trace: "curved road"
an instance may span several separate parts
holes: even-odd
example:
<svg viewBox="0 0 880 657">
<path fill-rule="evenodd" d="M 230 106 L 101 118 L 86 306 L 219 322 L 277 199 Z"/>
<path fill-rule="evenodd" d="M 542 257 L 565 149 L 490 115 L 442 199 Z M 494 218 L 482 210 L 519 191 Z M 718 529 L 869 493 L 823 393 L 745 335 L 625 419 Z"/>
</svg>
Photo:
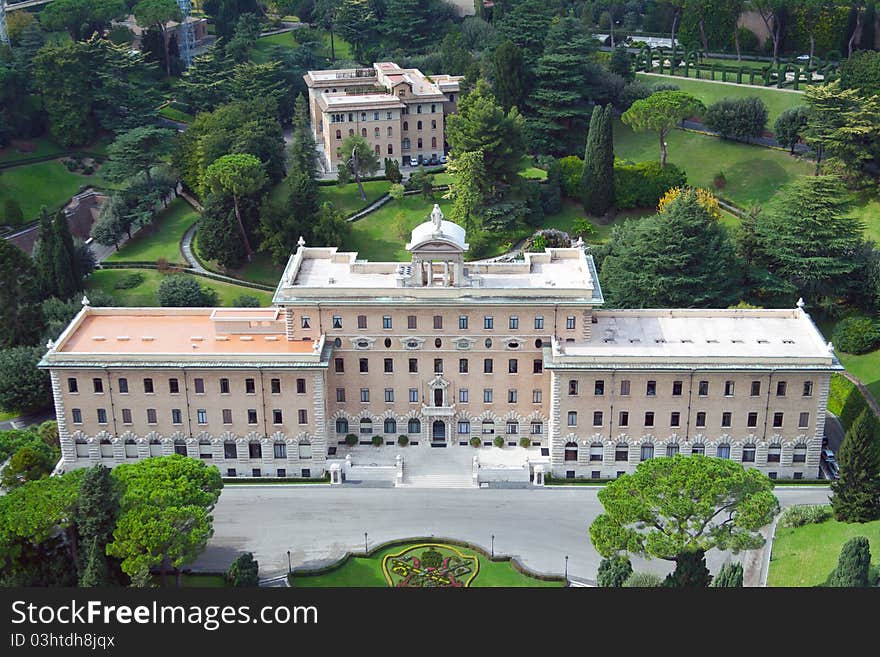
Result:
<svg viewBox="0 0 880 657">
<path fill-rule="evenodd" d="M 526 566 L 545 573 L 563 574 L 565 555 L 569 555 L 569 575 L 588 580 L 595 579 L 600 557 L 590 544 L 586 528 L 602 510 L 595 487 L 550 487 L 542 489 L 392 489 L 303 485 L 227 485 L 214 512 L 215 535 L 193 568 L 205 571 L 223 571 L 241 551 L 251 551 L 260 564 L 262 578 L 286 572 L 288 549 L 294 566 L 325 564 L 336 560 L 348 551 L 363 551 L 365 530 L 371 545 L 394 539 L 431 535 L 465 540 L 488 548 L 494 533 L 496 554 L 517 555 Z M 812 487 L 777 488 L 776 493 L 783 506 L 827 502 L 828 489 Z M 634 568 L 664 574 L 672 569 L 667 562 L 633 559 Z M 713 550 L 707 557 L 710 569 L 714 572 L 731 556 Z M 756 565 L 763 561 L 757 554 Z"/>
</svg>

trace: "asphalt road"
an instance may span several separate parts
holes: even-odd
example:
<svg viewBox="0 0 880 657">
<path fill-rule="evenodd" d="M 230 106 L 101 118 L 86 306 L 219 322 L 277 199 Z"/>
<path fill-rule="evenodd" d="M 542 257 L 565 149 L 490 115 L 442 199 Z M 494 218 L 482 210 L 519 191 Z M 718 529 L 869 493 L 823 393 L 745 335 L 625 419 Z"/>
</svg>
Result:
<svg viewBox="0 0 880 657">
<path fill-rule="evenodd" d="M 251 551 L 260 564 L 262 578 L 287 572 L 287 550 L 293 566 L 326 564 L 337 560 L 348 551 L 364 551 L 364 532 L 368 532 L 368 544 L 409 537 L 434 536 L 465 540 L 490 549 L 491 535 L 495 535 L 495 553 L 515 555 L 528 567 L 542 572 L 562 574 L 567 554 L 569 575 L 594 580 L 600 559 L 590 543 L 587 531 L 589 524 L 602 510 L 594 487 L 529 489 L 394 489 L 312 486 L 265 486 L 233 485 L 225 489 L 214 512 L 215 533 L 205 552 L 194 565 L 195 570 L 223 571 L 240 552 Z M 828 489 L 809 487 L 777 488 L 776 493 L 783 506 L 827 502 Z M 634 568 L 664 574 L 672 570 L 670 562 L 633 560 Z M 714 550 L 707 555 L 708 566 L 714 572 L 731 556 Z"/>
</svg>

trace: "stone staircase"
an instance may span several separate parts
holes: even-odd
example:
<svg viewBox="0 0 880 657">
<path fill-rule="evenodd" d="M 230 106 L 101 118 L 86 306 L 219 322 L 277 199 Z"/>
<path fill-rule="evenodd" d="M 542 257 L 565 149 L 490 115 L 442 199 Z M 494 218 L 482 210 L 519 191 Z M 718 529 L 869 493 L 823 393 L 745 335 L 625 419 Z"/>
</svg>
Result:
<svg viewBox="0 0 880 657">
<path fill-rule="evenodd" d="M 476 488 L 470 472 L 460 473 L 440 472 L 442 473 L 419 473 L 407 474 L 405 470 L 403 483 L 397 487 L 410 488 Z"/>
</svg>

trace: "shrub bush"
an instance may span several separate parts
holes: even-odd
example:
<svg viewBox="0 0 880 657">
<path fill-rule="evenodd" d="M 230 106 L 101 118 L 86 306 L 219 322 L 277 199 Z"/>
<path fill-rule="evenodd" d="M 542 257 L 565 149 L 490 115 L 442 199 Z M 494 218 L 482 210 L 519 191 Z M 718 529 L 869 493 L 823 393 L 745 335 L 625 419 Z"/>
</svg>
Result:
<svg viewBox="0 0 880 657">
<path fill-rule="evenodd" d="M 503 447 L 505 442 L 503 437 L 501 436 L 496 436 L 493 441 L 494 445 L 499 448 Z"/>
<path fill-rule="evenodd" d="M 481 439 L 475 436 L 469 440 L 471 446 L 475 448 L 479 448 L 481 445 Z"/>
<path fill-rule="evenodd" d="M 600 563 L 597 576 L 597 583 L 599 587 L 621 587 L 624 583 L 633 573 L 632 567 L 629 557 L 624 555 L 603 559 Z"/>
<path fill-rule="evenodd" d="M 560 175 L 560 182 L 563 194 L 568 197 L 573 198 L 580 198 L 580 185 L 583 169 L 583 160 L 577 156 L 569 156 L 559 159 Z"/>
<path fill-rule="evenodd" d="M 873 350 L 880 346 L 880 326 L 876 320 L 862 316 L 853 316 L 842 319 L 835 327 L 832 338 L 834 346 L 841 351 L 853 354 L 863 354 Z"/>
<path fill-rule="evenodd" d="M 714 175 L 713 184 L 716 189 L 721 190 L 726 187 L 726 177 L 723 171 L 722 171 Z"/>
<path fill-rule="evenodd" d="M 627 588 L 653 588 L 662 586 L 663 580 L 661 577 L 653 573 L 643 572 L 634 572 L 623 582 L 622 587 Z"/>
<path fill-rule="evenodd" d="M 399 446 L 403 447 L 408 445 L 409 443 L 409 439 L 407 435 L 399 435 L 397 441 Z"/>
<path fill-rule="evenodd" d="M 755 137 L 761 136 L 766 125 L 768 115 L 767 108 L 763 101 L 756 97 L 747 97 L 743 98 L 724 98 L 714 103 L 707 108 L 704 118 L 706 126 L 726 138 L 732 138 L 746 141 Z"/>
<path fill-rule="evenodd" d="M 145 278 L 144 274 L 140 272 L 133 272 L 118 280 L 114 285 L 114 289 L 130 289 L 136 287 L 144 282 Z"/>
<path fill-rule="evenodd" d="M 793 528 L 802 526 L 808 524 L 816 524 L 821 523 L 831 518 L 832 514 L 832 508 L 828 505 L 799 505 L 786 508 L 780 516 L 779 525 L 786 528 Z"/>
<path fill-rule="evenodd" d="M 258 298 L 252 295 L 242 294 L 234 299 L 232 305 L 236 307 L 256 308 L 260 306 L 260 302 Z"/>
<path fill-rule="evenodd" d="M 212 289 L 203 287 L 195 277 L 187 274 L 177 274 L 168 276 L 161 281 L 157 294 L 159 305 L 167 307 L 208 307 L 217 305 L 217 293 Z"/>
<path fill-rule="evenodd" d="M 529 438 L 525 437 L 521 437 L 519 442 L 520 446 L 524 448 L 528 448 L 531 446 L 531 442 Z"/>
<path fill-rule="evenodd" d="M 345 440 L 345 444 L 349 446 L 354 446 L 358 444 L 359 440 L 358 435 L 350 433 L 346 435 Z"/>
<path fill-rule="evenodd" d="M 3 221 L 8 224 L 13 225 L 20 224 L 23 220 L 23 213 L 19 201 L 13 198 L 7 198 L 4 203 L 4 208 Z"/>
<path fill-rule="evenodd" d="M 253 553 L 247 552 L 240 555 L 236 559 L 230 566 L 225 575 L 225 578 L 228 584 L 234 587 L 255 587 L 259 586 L 259 568 L 258 563 L 253 557 Z"/>
<path fill-rule="evenodd" d="M 684 186 L 687 181 L 687 176 L 683 171 L 674 165 L 669 163 L 662 169 L 658 162 L 625 163 L 617 161 L 614 168 L 615 184 L 615 205 L 618 210 L 636 208 L 655 207 L 662 196 L 671 188 Z"/>
<path fill-rule="evenodd" d="M 382 445 L 384 441 L 382 436 L 380 435 L 374 435 L 371 440 L 373 446 L 378 447 L 382 446 Z"/>
</svg>

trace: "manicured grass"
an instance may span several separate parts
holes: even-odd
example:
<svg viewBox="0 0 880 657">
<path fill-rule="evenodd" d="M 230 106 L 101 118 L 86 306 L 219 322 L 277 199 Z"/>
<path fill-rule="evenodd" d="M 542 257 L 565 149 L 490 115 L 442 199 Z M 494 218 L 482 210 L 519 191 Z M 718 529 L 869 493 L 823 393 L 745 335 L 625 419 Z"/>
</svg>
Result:
<svg viewBox="0 0 880 657">
<path fill-rule="evenodd" d="M 857 196 L 852 213 L 862 219 L 865 224 L 865 238 L 874 242 L 880 244 L 880 199 L 864 193 Z"/>
<path fill-rule="evenodd" d="M 540 228 L 561 230 L 572 234 L 574 221 L 580 218 L 588 218 L 596 229 L 596 234 L 591 238 L 585 241 L 596 244 L 606 242 L 610 237 L 613 226 L 630 218 L 641 218 L 653 214 L 654 210 L 650 208 L 620 211 L 611 222 L 604 224 L 599 223 L 596 218 L 588 216 L 579 202 L 566 198 L 563 202 L 562 212 L 546 217 Z"/>
<path fill-rule="evenodd" d="M 100 155 L 106 154 L 107 145 L 111 142 L 109 137 L 102 137 L 90 144 L 78 147 L 68 148 L 61 146 L 48 137 L 41 137 L 22 141 L 30 142 L 34 147 L 32 151 L 22 152 L 11 146 L 0 149 L 0 163 L 10 163 L 33 158 L 59 154 L 64 152 L 75 151 Z"/>
<path fill-rule="evenodd" d="M 19 411 L 0 411 L 0 421 L 7 421 L 19 416 L 22 413 Z"/>
<path fill-rule="evenodd" d="M 866 385 L 876 400 L 880 401 L 880 349 L 861 355 L 854 355 L 841 352 L 836 352 L 839 358 L 846 369 Z M 830 339 L 830 335 L 825 336 Z"/>
<path fill-rule="evenodd" d="M 269 254 L 264 252 L 259 252 L 253 255 L 252 261 L 241 268 L 236 270 L 231 270 L 227 273 L 234 277 L 249 281 L 266 285 L 276 286 L 281 278 L 286 260 L 284 264 L 277 264 L 273 263 Z"/>
<path fill-rule="evenodd" d="M 192 122 L 196 118 L 192 115 L 166 105 L 159 110 L 159 114 L 165 118 L 174 121 L 187 124 Z"/>
<path fill-rule="evenodd" d="M 840 551 L 846 541 L 856 536 L 865 536 L 869 539 L 873 565 L 880 564 L 880 521 L 847 524 L 832 520 L 817 524 L 810 524 L 797 528 L 777 528 L 769 569 L 768 585 L 782 587 L 822 585 L 836 566 Z"/>
<path fill-rule="evenodd" d="M 323 185 L 319 187 L 319 194 L 320 202 L 331 202 L 337 210 L 347 217 L 366 207 L 386 193 L 391 185 L 387 180 L 376 180 L 374 181 L 367 181 L 363 183 L 365 193 L 367 197 L 366 201 L 361 198 L 357 184 L 352 183 L 343 186 L 335 185 Z"/>
<path fill-rule="evenodd" d="M 805 104 L 802 93 L 766 87 L 750 86 L 740 86 L 708 80 L 698 80 L 679 76 L 655 75 L 642 74 L 637 74 L 638 79 L 650 85 L 662 82 L 667 82 L 675 84 L 682 90 L 695 96 L 707 106 L 724 98 L 758 97 L 765 103 L 768 109 L 768 116 L 767 129 L 772 131 L 772 126 L 779 114 L 787 108 Z M 721 75 L 716 72 L 716 77 Z"/>
<path fill-rule="evenodd" d="M 165 274 L 155 270 L 139 269 L 105 269 L 94 272 L 87 280 L 87 290 L 99 289 L 113 297 L 120 306 L 159 306 L 156 296 L 160 282 Z M 216 290 L 218 294 L 218 303 L 222 306 L 231 306 L 234 299 L 244 294 L 258 298 L 263 307 L 271 304 L 272 293 L 198 276 L 197 280 L 205 287 Z M 135 272 L 144 274 L 144 281 L 139 285 L 130 289 L 115 289 L 116 282 Z"/>
<path fill-rule="evenodd" d="M 0 171 L 0 208 L 7 198 L 14 198 L 18 200 L 22 208 L 24 224 L 38 219 L 41 206 L 45 206 L 51 211 L 57 210 L 79 191 L 82 186 L 106 187 L 107 183 L 100 174 L 100 170 L 89 176 L 69 172 L 60 160 L 49 161 L 22 165 Z"/>
<path fill-rule="evenodd" d="M 144 262 L 148 261 L 153 262 L 163 257 L 170 263 L 186 263 L 179 247 L 180 241 L 188 228 L 200 218 L 198 214 L 183 198 L 176 198 L 168 208 L 158 215 L 153 226 L 146 226 L 136 235 L 122 246 L 120 250 L 106 259 L 110 262 L 128 262 L 135 261 Z"/>
<path fill-rule="evenodd" d="M 811 174 L 813 170 L 812 164 L 791 156 L 782 151 L 729 141 L 716 137 L 680 130 L 672 130 L 667 138 L 668 161 L 677 165 L 688 174 L 688 184 L 713 189 L 713 176 L 723 171 L 727 181 L 726 187 L 718 193 L 738 205 L 747 207 L 756 203 L 766 204 L 782 186 L 798 176 Z M 617 120 L 614 126 L 615 156 L 634 161 L 659 160 L 659 144 L 657 134 L 652 132 L 636 133 Z"/>
<path fill-rule="evenodd" d="M 406 549 L 407 545 L 395 545 L 384 548 L 367 558 L 359 557 L 350 558 L 341 568 L 319 575 L 295 575 L 291 577 L 293 587 L 299 588 L 328 587 L 388 587 L 382 569 L 382 559 L 389 554 L 396 554 Z M 471 587 L 562 587 L 564 582 L 537 580 L 515 570 L 508 561 L 500 561 L 494 562 L 479 552 L 468 548 L 456 548 L 466 555 L 475 554 L 479 561 L 479 568 L 476 576 L 471 583 Z"/>
<path fill-rule="evenodd" d="M 268 60 L 270 47 L 277 45 L 293 48 L 298 48 L 299 46 L 294 37 L 297 31 L 292 31 L 259 38 L 254 48 L 251 52 L 251 58 L 258 63 L 262 63 Z M 334 46 L 336 59 L 350 61 L 352 57 L 352 47 L 338 35 L 334 35 Z M 331 54 L 329 33 L 323 30 L 318 30 L 322 45 L 319 49 L 319 55 L 329 60 Z M 312 28 L 299 28 L 303 30 Z"/>
<path fill-rule="evenodd" d="M 347 244 L 346 249 L 357 251 L 360 259 L 385 262 L 410 260 L 410 256 L 405 247 L 413 228 L 428 219 L 434 203 L 438 203 L 445 214 L 450 210 L 450 203 L 438 193 L 429 202 L 420 195 L 406 196 L 399 200 L 391 200 L 376 211 L 357 221 L 352 224 L 352 235 L 350 248 Z"/>
</svg>

